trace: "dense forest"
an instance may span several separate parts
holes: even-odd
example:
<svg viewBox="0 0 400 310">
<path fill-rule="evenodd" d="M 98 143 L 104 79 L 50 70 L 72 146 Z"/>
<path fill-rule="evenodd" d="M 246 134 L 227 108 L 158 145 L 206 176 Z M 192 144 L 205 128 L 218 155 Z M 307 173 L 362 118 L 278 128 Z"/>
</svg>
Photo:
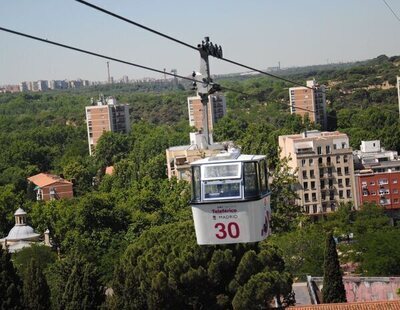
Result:
<svg viewBox="0 0 400 310">
<path fill-rule="evenodd" d="M 93 309 L 101 306 L 113 309 L 203 308 L 212 309 L 249 309 L 266 306 L 274 297 L 282 306 L 290 304 L 291 283 L 308 275 L 322 276 L 325 234 L 332 231 L 336 238 L 353 234 L 353 242 L 339 243 L 341 263 L 351 262 L 356 264 L 358 274 L 376 276 L 399 275 L 400 245 L 392 240 L 400 229 L 391 225 L 383 209 L 369 204 L 356 213 L 351 205 L 344 205 L 335 213 L 315 223 L 291 203 L 296 198 L 291 186 L 297 181 L 287 168 L 286 162 L 278 159 L 278 135 L 296 133 L 316 126 L 288 112 L 288 83 L 261 76 L 218 78 L 222 86 L 237 90 L 226 92 L 228 113 L 216 126 L 214 136 L 215 141 L 233 141 L 242 148 L 243 153 L 264 154 L 268 156 L 272 180 L 273 236 L 260 243 L 218 246 L 200 246 L 196 244 L 190 208 L 190 185 L 183 181 L 167 180 L 165 150 L 169 146 L 188 144 L 190 128 L 188 122 L 186 97 L 194 94 L 184 85 L 115 85 L 75 91 L 10 94 L 0 94 L 0 237 L 6 236 L 14 224 L 13 212 L 20 206 L 27 212 L 29 224 L 40 234 L 49 229 L 54 248 L 35 246 L 14 254 L 12 258 L 0 251 L 0 294 L 6 308 L 38 308 L 33 305 L 50 305 L 54 309 Z M 398 73 L 399 57 L 380 56 L 372 60 L 339 67 L 301 68 L 281 73 L 301 83 L 313 78 L 328 87 L 327 93 L 330 129 L 348 133 L 353 148 L 358 148 L 361 140 L 380 139 L 385 148 L 400 151 L 400 127 L 395 79 Z M 84 109 L 100 92 L 130 106 L 132 129 L 130 134 L 105 133 L 100 139 L 94 156 L 89 157 Z M 28 188 L 26 178 L 40 172 L 60 173 L 67 179 L 74 180 L 75 199 L 38 202 L 32 196 L 32 188 Z M 105 166 L 115 166 L 114 175 L 104 175 Z M 16 302 L 19 292 L 24 298 Z"/>
</svg>

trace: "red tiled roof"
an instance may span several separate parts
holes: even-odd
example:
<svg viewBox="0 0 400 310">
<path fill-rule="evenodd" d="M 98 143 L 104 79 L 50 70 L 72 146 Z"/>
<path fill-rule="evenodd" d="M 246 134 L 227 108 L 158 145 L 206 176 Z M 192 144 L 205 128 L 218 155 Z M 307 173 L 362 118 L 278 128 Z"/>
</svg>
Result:
<svg viewBox="0 0 400 310">
<path fill-rule="evenodd" d="M 112 166 L 107 166 L 105 172 L 105 174 L 110 175 L 112 175 L 114 172 L 114 167 Z"/>
<path fill-rule="evenodd" d="M 39 174 L 29 177 L 28 180 L 36 185 L 40 187 L 42 187 L 53 184 L 53 183 L 57 183 L 72 184 L 72 183 L 56 175 L 49 174 L 43 173 L 39 173 Z"/>
<path fill-rule="evenodd" d="M 309 310 L 321 309 L 324 310 L 400 310 L 400 300 L 393 300 L 389 301 L 371 301 L 365 302 L 343 303 L 321 304 L 316 305 L 298 306 L 290 307 L 290 309 Z"/>
</svg>

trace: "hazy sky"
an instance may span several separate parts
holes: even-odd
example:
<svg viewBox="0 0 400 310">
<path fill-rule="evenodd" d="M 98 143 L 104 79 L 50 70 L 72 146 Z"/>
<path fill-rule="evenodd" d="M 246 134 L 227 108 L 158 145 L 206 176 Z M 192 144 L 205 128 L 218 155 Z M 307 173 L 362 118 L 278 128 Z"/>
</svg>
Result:
<svg viewBox="0 0 400 310">
<path fill-rule="evenodd" d="M 382 0 L 246 0 L 205 0 L 201 1 L 179 0 L 88 0 L 97 5 L 196 46 L 206 35 L 223 47 L 224 57 L 262 69 L 277 65 L 279 60 L 284 67 L 368 59 L 383 54 L 390 56 L 400 54 L 400 23 L 387 8 Z M 199 56 L 197 52 L 90 8 L 72 0 L 0 0 L 0 26 L 67 44 L 162 70 L 176 68 L 179 75 L 188 75 L 199 67 Z M 107 80 L 106 60 L 38 42 L 0 31 L 0 85 L 42 79 L 70 79 Z M 130 78 L 161 77 L 157 74 L 129 66 L 110 62 L 111 74 L 116 80 L 127 74 Z M 218 60 L 211 60 L 211 73 L 241 72 L 246 70 Z M 386 0 L 396 13 L 400 16 L 400 0 Z"/>
</svg>

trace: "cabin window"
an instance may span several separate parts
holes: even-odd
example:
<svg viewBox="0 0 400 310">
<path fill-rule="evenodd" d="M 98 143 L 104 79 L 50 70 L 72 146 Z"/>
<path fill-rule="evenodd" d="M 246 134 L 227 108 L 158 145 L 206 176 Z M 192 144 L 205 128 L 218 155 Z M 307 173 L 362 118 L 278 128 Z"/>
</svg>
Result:
<svg viewBox="0 0 400 310">
<path fill-rule="evenodd" d="M 257 175 L 256 162 L 248 162 L 244 163 L 244 194 L 245 198 L 258 196 L 259 195 L 258 186 L 258 179 Z"/>
<path fill-rule="evenodd" d="M 260 184 L 261 194 L 266 194 L 268 191 L 268 176 L 266 162 L 267 161 L 263 160 L 261 161 L 260 162 Z"/>
<path fill-rule="evenodd" d="M 195 201 L 200 201 L 201 199 L 201 192 L 200 173 L 200 167 L 198 166 L 193 166 L 192 169 L 192 189 L 193 193 L 192 193 L 194 202 Z"/>
<path fill-rule="evenodd" d="M 229 164 L 219 164 L 202 166 L 203 168 L 203 180 L 224 179 L 240 178 L 241 174 L 240 163 L 231 163 Z"/>
<path fill-rule="evenodd" d="M 204 200 L 222 199 L 226 199 L 241 198 L 241 182 L 236 180 L 221 180 L 217 181 L 204 181 Z"/>
</svg>

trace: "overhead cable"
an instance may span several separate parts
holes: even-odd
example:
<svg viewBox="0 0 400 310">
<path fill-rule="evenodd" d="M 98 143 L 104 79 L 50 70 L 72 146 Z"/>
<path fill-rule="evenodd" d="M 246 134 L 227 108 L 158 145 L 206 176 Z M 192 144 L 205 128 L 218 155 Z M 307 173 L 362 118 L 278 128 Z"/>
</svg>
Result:
<svg viewBox="0 0 400 310">
<path fill-rule="evenodd" d="M 24 33 L 16 31 L 2 27 L 0 27 L 0 30 L 3 31 L 14 34 L 24 37 L 43 42 L 49 44 L 57 46 L 76 51 L 87 54 L 106 59 L 121 63 L 132 66 L 159 73 L 175 77 L 178 77 L 182 79 L 194 82 L 199 82 L 198 80 L 191 78 L 171 73 L 161 70 L 138 64 L 112 57 L 97 53 L 86 50 L 50 40 L 34 36 Z"/>
<path fill-rule="evenodd" d="M 197 47 L 177 39 L 171 36 L 165 34 L 161 32 L 136 22 L 122 16 L 100 7 L 83 0 L 74 0 L 80 3 L 102 12 L 106 14 L 146 30 L 163 37 L 173 41 L 177 43 L 192 49 L 198 50 Z M 312 87 L 306 86 L 298 82 L 291 80 L 260 70 L 223 57 L 216 57 L 216 58 L 235 65 L 254 71 L 267 76 L 287 82 L 292 84 L 310 89 L 314 89 Z"/>
</svg>

